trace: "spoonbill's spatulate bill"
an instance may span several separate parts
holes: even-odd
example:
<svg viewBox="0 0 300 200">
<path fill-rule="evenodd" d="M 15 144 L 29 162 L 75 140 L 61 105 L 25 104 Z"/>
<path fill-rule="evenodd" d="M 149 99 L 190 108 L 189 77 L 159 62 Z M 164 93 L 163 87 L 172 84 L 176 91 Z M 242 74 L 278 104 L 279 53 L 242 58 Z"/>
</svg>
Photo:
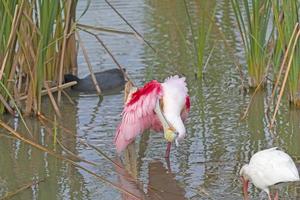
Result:
<svg viewBox="0 0 300 200">
<path fill-rule="evenodd" d="M 250 162 L 242 167 L 240 171 L 240 175 L 243 181 L 243 185 L 244 199 L 248 199 L 248 192 L 247 192 L 249 180 L 257 187 L 264 191 L 268 194 L 269 200 L 271 200 L 271 195 L 269 190 L 269 186 L 276 185 L 274 184 L 285 182 L 299 181 L 299 174 L 297 169 L 293 161 L 289 155 L 284 152 L 277 149 L 277 147 L 263 150 L 256 153 L 251 157 Z M 278 192 L 277 190 L 274 199 L 278 199 Z"/>
<path fill-rule="evenodd" d="M 125 105 L 122 115 L 122 120 L 116 131 L 115 139 L 115 143 L 118 154 L 125 149 L 131 142 L 133 142 L 136 136 L 143 133 L 146 129 L 152 129 L 157 132 L 162 131 L 163 129 L 165 137 L 168 142 L 166 157 L 169 157 L 171 142 L 175 141 L 176 144 L 184 138 L 186 133 L 185 127 L 183 123 L 187 117 L 190 109 L 190 99 L 188 95 L 188 91 L 184 77 L 174 76 L 166 79 L 163 83 L 153 80 L 149 82 L 132 94 L 130 98 Z"/>
</svg>

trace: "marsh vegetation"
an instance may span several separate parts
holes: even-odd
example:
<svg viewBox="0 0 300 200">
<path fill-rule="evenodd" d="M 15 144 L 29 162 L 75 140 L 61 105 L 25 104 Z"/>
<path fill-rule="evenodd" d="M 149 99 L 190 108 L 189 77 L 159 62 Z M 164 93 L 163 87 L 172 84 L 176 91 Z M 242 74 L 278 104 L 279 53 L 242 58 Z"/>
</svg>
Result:
<svg viewBox="0 0 300 200">
<path fill-rule="evenodd" d="M 299 83 L 300 79 L 299 14 L 299 2 L 275 0 L 263 1 L 256 0 L 230 1 L 138 0 L 132 1 L 94 1 L 4 0 L 0 2 L 0 80 L 0 153 L 0 198 L 25 199 L 99 199 L 120 199 L 124 198 L 139 199 L 242 199 L 238 171 L 254 152 L 270 146 L 280 146 L 299 163 L 300 149 L 296 141 L 300 140 Z M 124 67 L 129 78 L 137 87 L 154 78 L 160 81 L 171 74 L 179 74 L 187 77 L 192 104 L 191 113 L 187 123 L 188 136 L 180 147 L 172 150 L 169 164 L 163 158 L 165 144 L 160 134 L 145 133 L 136 144 L 134 162 L 125 167 L 116 155 L 113 139 L 123 106 L 123 92 L 98 98 L 101 91 L 91 95 L 71 92 L 69 88 L 64 89 L 63 74 L 72 73 L 80 77 L 117 66 Z M 298 198 L 299 183 L 295 183 L 283 189 L 282 198 Z M 256 199 L 260 194 L 251 187 L 251 197 Z"/>
</svg>

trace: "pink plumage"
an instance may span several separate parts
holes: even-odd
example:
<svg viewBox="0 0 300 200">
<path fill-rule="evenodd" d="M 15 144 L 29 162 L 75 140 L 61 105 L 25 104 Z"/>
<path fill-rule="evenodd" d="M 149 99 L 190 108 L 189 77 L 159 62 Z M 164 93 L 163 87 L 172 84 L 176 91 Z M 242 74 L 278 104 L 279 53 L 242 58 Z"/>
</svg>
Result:
<svg viewBox="0 0 300 200">
<path fill-rule="evenodd" d="M 167 114 L 164 110 L 163 113 L 166 114 L 166 119 L 168 115 L 171 122 L 176 123 L 176 119 L 173 120 L 172 115 L 178 115 L 182 122 L 187 118 L 190 107 L 190 101 L 189 97 L 187 93 L 187 89 L 184 77 L 180 79 L 178 76 L 174 76 L 166 79 L 164 83 L 160 83 L 155 80 L 149 82 L 132 94 L 131 98 L 126 104 L 122 113 L 122 120 L 117 129 L 115 137 L 115 143 L 118 154 L 125 149 L 127 145 L 134 141 L 135 137 L 143 132 L 148 129 L 152 129 L 157 132 L 162 131 L 162 125 L 155 112 L 154 111 L 156 104 L 158 100 L 163 100 L 163 104 L 166 109 L 173 110 Z M 179 110 L 179 113 L 176 113 L 176 110 Z M 184 102 L 182 105 L 182 98 Z M 171 108 L 175 106 L 175 109 Z M 172 111 L 175 110 L 175 113 Z"/>
</svg>

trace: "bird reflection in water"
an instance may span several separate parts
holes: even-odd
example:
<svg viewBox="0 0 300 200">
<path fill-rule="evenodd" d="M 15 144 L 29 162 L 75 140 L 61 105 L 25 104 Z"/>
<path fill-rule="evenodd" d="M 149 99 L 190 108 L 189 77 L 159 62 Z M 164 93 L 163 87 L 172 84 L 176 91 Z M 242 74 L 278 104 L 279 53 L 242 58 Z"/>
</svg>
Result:
<svg viewBox="0 0 300 200">
<path fill-rule="evenodd" d="M 175 178 L 175 173 L 174 175 L 166 165 L 166 168 L 161 161 L 157 160 L 156 161 L 150 162 L 148 166 L 148 179 L 147 192 L 144 192 L 143 188 L 145 187 L 140 183 L 130 174 L 124 168 L 116 167 L 116 170 L 119 175 L 118 176 L 119 184 L 121 188 L 135 195 L 133 196 L 129 194 L 122 193 L 122 200 L 146 199 L 157 200 L 181 200 L 185 199 L 185 191 L 177 182 Z"/>
<path fill-rule="evenodd" d="M 164 166 L 162 162 L 158 161 L 154 161 L 149 164 L 149 178 L 148 191 L 147 196 L 148 194 L 149 199 L 154 199 L 175 200 L 181 200 L 185 199 L 185 190 L 182 188 L 180 186 L 177 182 L 175 178 L 175 174 L 170 171 L 169 169 Z"/>
</svg>

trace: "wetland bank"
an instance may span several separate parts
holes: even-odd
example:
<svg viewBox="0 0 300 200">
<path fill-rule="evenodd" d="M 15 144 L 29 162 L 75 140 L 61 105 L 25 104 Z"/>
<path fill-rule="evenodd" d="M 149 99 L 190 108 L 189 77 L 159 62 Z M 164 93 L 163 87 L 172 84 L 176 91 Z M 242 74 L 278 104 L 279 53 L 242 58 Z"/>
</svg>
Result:
<svg viewBox="0 0 300 200">
<path fill-rule="evenodd" d="M 150 132 L 143 134 L 136 143 L 136 160 L 134 172 L 130 175 L 116 165 L 117 159 L 113 142 L 115 132 L 123 107 L 123 92 L 105 96 L 101 99 L 95 94 L 76 93 L 66 89 L 73 102 L 62 94 L 60 106 L 61 117 L 54 117 L 56 113 L 48 97 L 42 97 L 41 109 L 49 121 L 30 117 L 24 118 L 32 136 L 28 134 L 20 118 L 5 114 L 0 116 L 1 121 L 6 123 L 19 133 L 59 155 L 74 161 L 84 168 L 79 168 L 66 160 L 55 157 L 49 152 L 42 151 L 23 141 L 17 139 L 4 129 L 0 128 L 0 199 L 6 196 L 9 192 L 16 193 L 11 199 L 127 199 L 134 199 L 130 194 L 122 193 L 122 188 L 140 198 L 149 199 L 242 199 L 243 195 L 238 172 L 242 165 L 246 163 L 255 152 L 268 147 L 277 146 L 289 153 L 298 165 L 300 153 L 300 110 L 289 103 L 287 90 L 282 98 L 274 127 L 270 129 L 270 117 L 266 112 L 272 92 L 271 81 L 274 77 L 268 77 L 269 84 L 264 89 L 254 92 L 254 89 L 243 90 L 241 86 L 241 72 L 246 85 L 247 65 L 243 43 L 238 27 L 235 14 L 230 1 L 225 0 L 213 1 L 204 5 L 203 1 L 186 1 L 190 19 L 188 19 L 184 1 L 153 1 L 143 0 L 123 1 L 109 1 L 152 46 L 157 52 L 153 51 L 149 46 L 133 35 L 102 32 L 99 35 L 121 65 L 125 68 L 130 78 L 139 87 L 150 80 L 155 79 L 162 81 L 168 76 L 176 74 L 184 75 L 187 81 L 191 100 L 191 111 L 186 124 L 187 136 L 178 148 L 173 148 L 170 155 L 170 170 L 164 156 L 166 143 L 161 135 Z M 78 0 L 77 13 L 80 23 L 132 32 L 131 28 L 113 11 L 105 1 L 92 1 L 84 15 L 80 16 L 86 8 L 86 1 Z M 85 46 L 94 72 L 115 68 L 115 64 L 94 37 L 84 32 L 79 33 Z M 195 72 L 199 72 L 195 65 L 195 50 L 192 40 L 191 25 L 197 42 L 197 34 L 203 23 L 208 27 L 213 23 L 209 32 L 209 38 L 205 43 L 203 64 L 212 52 L 209 60 L 203 69 L 202 78 L 195 78 Z M 292 183 L 280 190 L 280 199 L 299 199 L 299 183 Z M 90 73 L 81 48 L 77 55 L 78 75 L 81 78 Z M 259 199 L 259 191 L 252 186 L 249 191 L 251 199 Z M 202 21 L 198 20 L 204 11 L 205 16 L 215 15 L 212 23 L 208 17 Z M 250 102 L 250 108 L 246 118 L 241 119 Z M 241 65 L 241 71 L 236 68 L 236 61 Z M 107 155 L 112 161 L 104 157 L 101 153 Z M 133 181 L 131 177 L 136 177 L 138 181 Z"/>
</svg>

